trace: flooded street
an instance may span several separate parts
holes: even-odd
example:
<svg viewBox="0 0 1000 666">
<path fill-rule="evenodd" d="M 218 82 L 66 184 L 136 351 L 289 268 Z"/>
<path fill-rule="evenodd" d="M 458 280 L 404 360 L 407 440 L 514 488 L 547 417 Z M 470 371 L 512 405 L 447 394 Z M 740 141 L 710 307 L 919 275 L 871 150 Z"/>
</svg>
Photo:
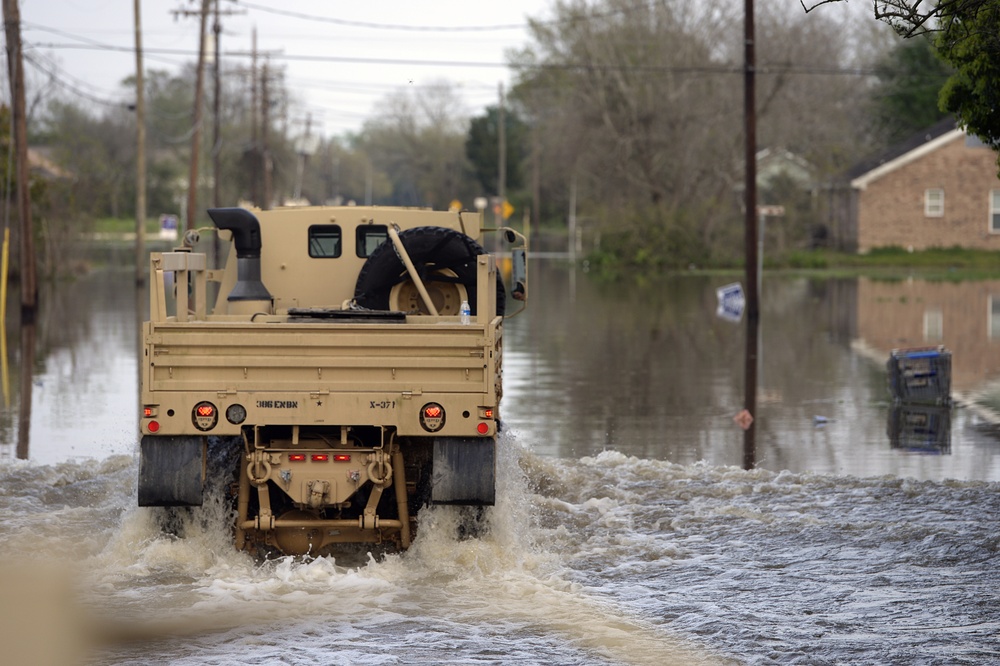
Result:
<svg viewBox="0 0 1000 666">
<path fill-rule="evenodd" d="M 989 411 L 1000 375 L 1000 283 L 764 278 L 756 470 L 742 470 L 742 431 L 732 422 L 742 403 L 743 327 L 715 317 L 715 290 L 727 277 L 683 276 L 641 286 L 599 283 L 552 260 L 532 262 L 530 309 L 505 323 L 504 395 L 498 498 L 484 534 L 460 540 L 458 509 L 440 506 L 421 514 L 421 528 L 410 551 L 372 560 L 363 549 L 326 559 L 257 561 L 232 549 L 222 488 L 183 520 L 184 539 L 163 534 L 159 510 L 136 508 L 136 307 L 129 271 L 96 274 L 59 288 L 34 330 L 35 358 L 25 361 L 20 330 L 9 323 L 10 390 L 0 426 L 0 558 L 19 563 L 53 561 L 76 583 L 78 611 L 57 632 L 45 614 L 47 642 L 80 634 L 91 664 L 983 664 L 1000 662 L 1000 570 L 1000 438 Z M 927 417 L 923 429 L 901 429 L 887 397 L 885 364 L 890 348 L 933 344 L 953 350 L 953 392 L 968 403 Z M 29 391 L 30 437 L 19 444 L 18 422 Z"/>
</svg>

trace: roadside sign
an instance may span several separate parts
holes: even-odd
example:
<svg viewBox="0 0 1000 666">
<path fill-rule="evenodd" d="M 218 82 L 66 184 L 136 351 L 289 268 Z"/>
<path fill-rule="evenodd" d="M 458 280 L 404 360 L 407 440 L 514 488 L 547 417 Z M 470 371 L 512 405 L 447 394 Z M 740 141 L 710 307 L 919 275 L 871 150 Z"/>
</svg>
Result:
<svg viewBox="0 0 1000 666">
<path fill-rule="evenodd" d="M 505 199 L 502 205 L 502 214 L 504 221 L 510 218 L 514 211 L 514 207 L 507 201 Z"/>
<path fill-rule="evenodd" d="M 716 314 L 720 318 L 735 322 L 739 322 L 742 317 L 746 303 L 744 292 L 740 283 L 731 283 L 718 288 L 717 290 L 718 306 Z"/>
<path fill-rule="evenodd" d="M 172 240 L 177 240 L 179 227 L 177 216 L 164 214 L 160 216 L 160 231 L 159 236 L 161 239 Z"/>
</svg>

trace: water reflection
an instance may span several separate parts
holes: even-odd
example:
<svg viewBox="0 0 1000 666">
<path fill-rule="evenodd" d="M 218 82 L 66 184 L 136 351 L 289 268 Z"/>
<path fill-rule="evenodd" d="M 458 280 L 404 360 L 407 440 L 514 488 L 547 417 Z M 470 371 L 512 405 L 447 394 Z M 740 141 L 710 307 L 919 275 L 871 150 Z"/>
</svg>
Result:
<svg viewBox="0 0 1000 666">
<path fill-rule="evenodd" d="M 899 403 L 890 406 L 887 428 L 887 433 L 892 447 L 918 453 L 939 454 L 951 454 L 951 406 L 946 406 Z"/>
<path fill-rule="evenodd" d="M 756 461 L 763 469 L 867 476 L 885 474 L 931 479 L 1000 480 L 1000 448 L 994 424 L 964 406 L 944 415 L 893 416 L 885 365 L 891 348 L 941 343 L 952 350 L 953 388 L 965 396 L 980 395 L 1000 379 L 996 345 L 1000 329 L 992 304 L 1000 282 L 938 283 L 768 276 L 763 282 L 757 406 Z M 643 282 L 606 284 L 555 260 L 533 260 L 531 307 L 506 323 L 502 415 L 508 428 L 530 448 L 546 456 L 574 458 L 614 449 L 639 458 L 742 467 L 744 450 L 743 433 L 732 419 L 743 407 L 744 329 L 716 317 L 716 288 L 732 280 L 726 276 L 677 276 Z M 138 324 L 148 306 L 144 291 L 136 294 L 130 270 L 93 274 L 46 292 L 35 330 L 24 336 L 15 322 L 8 324 L 13 396 L 0 421 L 0 456 L 16 457 L 21 424 L 30 424 L 30 460 L 46 464 L 82 457 L 103 458 L 115 453 L 132 454 L 137 440 Z M 19 417 L 20 410 L 31 408 L 31 419 Z"/>
<path fill-rule="evenodd" d="M 35 333 L 36 325 L 31 322 L 20 327 L 20 398 L 19 403 L 16 454 L 17 459 L 24 460 L 29 459 L 30 443 L 30 431 L 32 404 L 33 371 L 35 358 Z"/>
<path fill-rule="evenodd" d="M 1000 376 L 1000 280 L 951 282 L 930 281 L 913 279 L 894 281 L 859 278 L 858 282 L 858 336 L 867 346 L 887 359 L 893 348 L 935 345 L 943 345 L 952 352 L 952 388 L 959 392 L 977 391 Z"/>
<path fill-rule="evenodd" d="M 19 378 L 11 407 L 5 409 L 0 428 L 0 456 L 24 458 L 47 464 L 75 458 L 103 458 L 116 453 L 131 453 L 135 445 L 136 412 L 138 403 L 136 357 L 137 322 L 134 279 L 127 267 L 123 270 L 99 272 L 72 281 L 43 285 L 35 326 L 20 326 L 16 304 L 10 304 L 7 331 L 9 346 L 20 351 L 10 362 L 12 375 Z"/>
<path fill-rule="evenodd" d="M 593 455 L 609 447 L 637 457 L 738 466 L 743 464 L 743 434 L 732 418 L 742 409 L 744 330 L 715 316 L 717 287 L 732 279 L 712 276 L 676 276 L 647 282 L 602 284 L 559 263 L 540 261 L 532 265 L 533 304 L 524 315 L 506 325 L 504 417 L 519 436 L 540 453 L 562 457 Z M 923 339 L 923 309 L 919 313 L 920 329 L 910 329 L 911 308 L 925 308 L 929 299 L 941 304 L 940 342 L 955 350 L 956 386 L 969 390 L 1000 376 L 995 357 L 978 365 L 967 358 L 969 340 L 948 334 L 977 326 L 985 332 L 985 301 L 965 302 L 966 293 L 978 297 L 999 290 L 997 283 L 976 282 L 946 285 L 916 281 L 876 282 L 866 278 L 818 279 L 766 276 L 762 291 L 756 449 L 757 464 L 768 469 L 860 475 L 894 474 L 928 479 L 955 478 L 1000 480 L 1000 449 L 992 425 L 979 413 L 962 407 L 949 417 L 932 419 L 934 450 L 952 456 L 913 456 L 914 446 L 897 447 L 887 435 L 891 404 L 884 365 L 892 348 L 929 343 Z M 912 445 L 916 422 L 898 430 Z M 958 318 L 962 312 L 979 318 L 975 324 Z M 980 345 L 992 345 L 983 334 Z"/>
</svg>

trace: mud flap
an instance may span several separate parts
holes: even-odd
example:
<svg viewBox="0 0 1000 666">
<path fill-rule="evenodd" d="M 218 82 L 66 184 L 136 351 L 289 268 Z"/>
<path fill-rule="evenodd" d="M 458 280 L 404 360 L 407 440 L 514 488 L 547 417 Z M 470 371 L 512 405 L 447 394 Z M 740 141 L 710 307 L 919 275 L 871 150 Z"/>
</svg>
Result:
<svg viewBox="0 0 1000 666">
<path fill-rule="evenodd" d="M 431 504 L 439 504 L 491 506 L 495 504 L 495 440 L 491 438 L 471 438 L 443 437 L 434 439 Z"/>
<path fill-rule="evenodd" d="M 138 485 L 138 506 L 202 506 L 205 469 L 205 446 L 200 436 L 147 436 L 142 437 L 140 445 L 140 459 Z"/>
</svg>

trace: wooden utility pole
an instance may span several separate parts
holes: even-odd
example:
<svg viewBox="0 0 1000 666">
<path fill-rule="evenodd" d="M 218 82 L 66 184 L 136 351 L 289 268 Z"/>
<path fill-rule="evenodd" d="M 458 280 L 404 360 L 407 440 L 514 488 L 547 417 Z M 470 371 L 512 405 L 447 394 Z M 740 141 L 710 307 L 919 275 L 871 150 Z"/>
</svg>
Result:
<svg viewBox="0 0 1000 666">
<path fill-rule="evenodd" d="M 146 215 L 146 142 L 143 59 L 142 49 L 141 14 L 141 0 L 134 0 L 134 22 L 136 54 L 136 99 L 135 104 L 137 135 L 136 154 L 137 158 L 136 173 L 136 209 L 135 213 L 136 229 L 135 254 L 135 285 L 143 285 L 145 281 L 145 253 L 144 242 Z"/>
<path fill-rule="evenodd" d="M 258 98 L 257 49 L 257 36 L 256 29 L 254 26 L 252 34 L 251 94 L 251 187 L 250 198 L 255 205 L 260 206 L 260 194 L 259 189 L 260 175 L 259 168 L 260 162 L 258 140 L 258 111 L 259 105 Z"/>
<path fill-rule="evenodd" d="M 18 0 L 3 0 L 3 14 L 5 29 L 8 71 L 12 100 L 12 116 L 16 172 L 16 198 L 19 217 L 20 251 L 19 259 L 21 295 L 21 311 L 23 323 L 33 322 L 37 307 L 37 285 L 29 182 L 30 172 L 28 160 L 24 74 Z"/>
<path fill-rule="evenodd" d="M 259 204 L 262 210 L 270 209 L 272 194 L 272 169 L 269 148 L 270 101 L 269 96 L 269 67 L 266 60 L 262 69 L 261 82 L 262 92 L 261 165 L 263 173 L 263 199 Z"/>
<path fill-rule="evenodd" d="M 202 116 L 206 27 L 211 0 L 202 0 L 199 15 L 199 50 L 196 71 L 196 79 L 193 112 L 192 117 L 192 133 L 189 172 L 189 187 L 188 191 L 185 228 L 189 230 L 194 228 L 194 221 L 197 209 L 197 189 Z"/>
<path fill-rule="evenodd" d="M 214 0 L 214 20 L 213 24 L 214 46 L 214 54 L 213 71 L 214 75 L 213 118 L 213 144 L 212 151 L 213 173 L 213 207 L 221 207 L 219 180 L 220 180 L 221 126 L 221 43 L 220 0 Z"/>
<path fill-rule="evenodd" d="M 758 364 L 759 301 L 758 278 L 758 251 L 757 240 L 758 228 L 756 180 L 756 134 L 754 0 L 745 0 L 745 78 L 744 101 L 745 129 L 745 240 L 746 308 L 747 320 L 745 358 L 745 392 L 744 409 L 752 417 L 744 431 L 744 470 L 756 467 L 756 449 L 755 434 L 757 418 L 756 407 L 756 396 Z"/>
<path fill-rule="evenodd" d="M 498 88 L 499 96 L 498 119 L 498 184 L 499 212 L 496 226 L 503 226 L 504 220 L 504 211 L 506 199 L 506 145 L 505 98 L 503 85 L 501 81 Z"/>
</svg>

